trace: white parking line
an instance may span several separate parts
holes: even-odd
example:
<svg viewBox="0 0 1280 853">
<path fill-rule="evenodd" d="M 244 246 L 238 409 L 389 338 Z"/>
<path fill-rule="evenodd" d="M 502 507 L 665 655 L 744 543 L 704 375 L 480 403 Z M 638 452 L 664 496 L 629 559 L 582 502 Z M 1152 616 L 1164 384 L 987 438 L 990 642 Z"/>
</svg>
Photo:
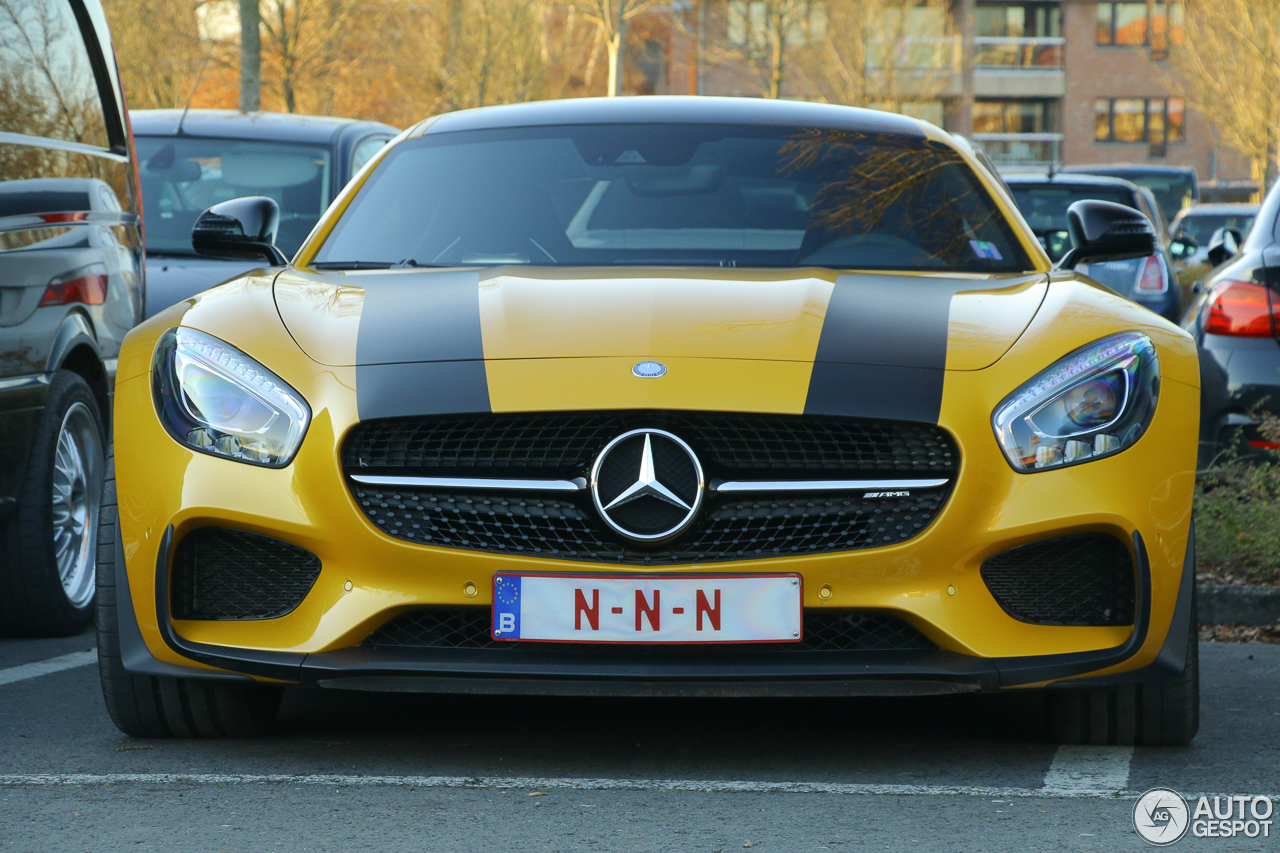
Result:
<svg viewBox="0 0 1280 853">
<path fill-rule="evenodd" d="M 96 663 L 97 659 L 96 649 L 86 651 L 76 652 L 41 661 L 0 669 L 0 686 L 60 671 Z"/>
<path fill-rule="evenodd" d="M 1133 752 L 1133 746 L 1073 746 L 1065 745 L 1059 747 L 1051 765 L 1044 778 L 1043 789 L 1067 796 L 1080 792 L 1087 796 L 1096 795 L 1096 791 L 1113 793 L 1127 789 Z"/>
<path fill-rule="evenodd" d="M 1081 785 L 1071 788 L 1040 788 L 802 782 L 712 781 L 657 779 L 592 779 L 516 777 L 397 776 L 249 774 L 183 774 L 142 773 L 134 774 L 0 774 L 0 786 L 91 786 L 115 784 L 187 784 L 216 785 L 235 784 L 308 785 L 342 787 L 387 787 L 610 791 L 675 791 L 705 793 L 798 793 L 844 795 L 950 796 L 979 796 L 997 798 L 1110 798 L 1120 793 L 1112 788 L 1089 789 Z"/>
</svg>

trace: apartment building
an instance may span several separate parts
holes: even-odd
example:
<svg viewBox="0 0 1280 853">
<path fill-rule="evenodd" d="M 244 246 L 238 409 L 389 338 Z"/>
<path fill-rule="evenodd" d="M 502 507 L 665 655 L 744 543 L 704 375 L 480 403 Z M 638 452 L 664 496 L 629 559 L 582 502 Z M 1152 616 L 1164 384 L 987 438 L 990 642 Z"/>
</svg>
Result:
<svg viewBox="0 0 1280 853">
<path fill-rule="evenodd" d="M 1143 163 L 1196 167 L 1206 200 L 1245 200 L 1255 189 L 1247 160 L 1217 141 L 1210 123 L 1188 106 L 1169 83 L 1174 72 L 1169 59 L 1190 36 L 1184 26 L 1184 0 L 954 0 L 949 5 L 927 4 L 901 20 L 888 48 L 866 50 L 865 64 L 879 74 L 915 75 L 920 97 L 896 106 L 979 141 L 996 162 L 1012 168 L 1094 164 Z M 698 4 L 672 7 L 680 22 L 665 29 L 665 63 L 649 91 L 762 96 L 770 84 L 767 27 L 777 24 L 777 3 L 785 2 L 792 17 L 786 24 L 789 55 L 803 57 L 833 3 L 857 0 L 815 0 L 797 14 L 795 0 L 705 0 Z M 784 74 L 779 93 L 784 97 L 814 97 L 819 94 L 802 74 Z"/>
</svg>

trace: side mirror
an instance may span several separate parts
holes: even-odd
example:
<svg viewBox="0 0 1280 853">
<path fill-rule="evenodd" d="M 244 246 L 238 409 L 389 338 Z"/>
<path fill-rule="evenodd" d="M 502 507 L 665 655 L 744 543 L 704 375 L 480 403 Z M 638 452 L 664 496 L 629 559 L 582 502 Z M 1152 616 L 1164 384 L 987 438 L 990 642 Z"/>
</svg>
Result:
<svg viewBox="0 0 1280 853">
<path fill-rule="evenodd" d="M 1195 239 L 1190 234 L 1181 234 L 1170 243 L 1169 250 L 1170 254 L 1176 259 L 1180 260 L 1193 254 L 1199 247 Z"/>
<path fill-rule="evenodd" d="M 287 265 L 287 260 L 274 243 L 280 218 L 279 206 L 274 200 L 266 197 L 245 197 L 220 203 L 204 211 L 197 219 L 192 230 L 192 246 L 198 254 L 242 260 L 266 259 L 273 266 Z"/>
<path fill-rule="evenodd" d="M 1069 206 L 1067 213 L 1067 222 L 1073 246 L 1056 265 L 1060 269 L 1072 269 L 1081 263 L 1135 259 L 1149 256 L 1155 253 L 1157 244 L 1155 229 L 1150 220 L 1141 212 L 1120 204 L 1095 200 L 1080 200 Z"/>
<path fill-rule="evenodd" d="M 1212 235 L 1207 253 L 1210 264 L 1215 267 L 1236 256 L 1239 252 L 1240 245 L 1243 241 L 1243 237 L 1237 229 L 1231 228 L 1219 228 Z"/>
</svg>

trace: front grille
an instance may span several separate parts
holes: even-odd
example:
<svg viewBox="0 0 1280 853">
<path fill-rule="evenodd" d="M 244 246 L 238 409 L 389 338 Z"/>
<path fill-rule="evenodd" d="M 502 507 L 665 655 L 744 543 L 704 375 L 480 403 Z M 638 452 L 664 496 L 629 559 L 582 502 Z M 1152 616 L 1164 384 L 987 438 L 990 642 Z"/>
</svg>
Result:
<svg viewBox="0 0 1280 853">
<path fill-rule="evenodd" d="M 347 469 L 490 471 L 496 468 L 514 472 L 529 471 L 575 473 L 585 470 L 607 442 L 627 430 L 645 427 L 664 429 L 678 435 L 694 449 L 706 467 L 728 472 L 841 472 L 842 476 L 897 474 L 953 476 L 959 467 L 959 454 L 950 436 L 938 426 L 909 422 L 767 414 L 656 412 L 588 412 L 468 415 L 442 417 L 386 419 L 358 424 L 344 442 L 342 460 Z"/>
<path fill-rule="evenodd" d="M 270 537 L 229 528 L 205 527 L 186 535 L 178 545 L 172 568 L 171 612 L 175 618 L 201 620 L 243 620 L 276 618 L 287 614 L 298 606 L 314 584 L 321 567 L 319 558 L 302 548 Z"/>
<path fill-rule="evenodd" d="M 712 497 L 692 531 L 667 545 L 643 549 L 624 545 L 604 531 L 592 511 L 564 498 L 476 493 L 445 493 L 433 490 L 373 487 L 350 483 L 360 508 L 381 530 L 394 537 L 420 544 L 561 559 L 641 565 L 728 561 L 843 551 L 890 545 L 909 539 L 930 523 L 946 501 L 950 488 L 934 489 L 906 497 L 865 499 L 852 495 L 790 495 L 727 500 Z"/>
<path fill-rule="evenodd" d="M 1106 534 L 1088 533 L 1052 538 L 1012 548 L 987 559 L 981 567 L 981 575 L 996 600 L 1009 615 L 1020 621 L 1037 624 L 1084 626 L 1127 625 L 1134 622 L 1135 570 L 1129 551 L 1120 540 Z"/>
<path fill-rule="evenodd" d="M 799 643 L 753 644 L 714 646 L 692 645 L 670 646 L 604 646 L 585 644 L 573 647 L 609 653 L 619 650 L 633 653 L 640 649 L 668 654 L 674 649 L 720 652 L 737 650 L 750 652 L 771 651 L 909 651 L 935 649 L 935 645 L 916 629 L 901 619 L 883 614 L 855 611 L 823 611 L 807 611 L 804 617 L 804 637 Z M 543 644 L 492 640 L 490 633 L 490 611 L 486 608 L 438 609 L 410 611 L 392 619 L 364 641 L 363 645 L 386 648 L 495 649 L 545 648 Z"/>
<path fill-rule="evenodd" d="M 685 440 L 700 459 L 707 479 L 953 479 L 959 468 L 959 452 L 948 433 L 932 424 L 860 419 L 759 414 L 641 411 L 470 415 L 379 420 L 358 424 L 343 443 L 342 458 L 348 474 L 403 476 L 568 479 L 588 476 L 594 460 L 608 442 L 628 430 L 657 427 Z M 380 530 L 402 540 L 436 546 L 572 560 L 644 565 L 722 561 L 835 552 L 896 544 L 918 534 L 936 517 L 948 498 L 951 486 L 877 498 L 863 498 L 864 492 L 754 494 L 708 492 L 696 522 L 671 543 L 642 548 L 612 532 L 600 519 L 588 494 L 473 491 L 361 484 L 347 479 L 359 507 Z M 665 529 L 674 525 L 666 518 L 629 519 L 633 529 Z M 660 512 L 667 507 L 635 503 L 634 512 Z"/>
</svg>

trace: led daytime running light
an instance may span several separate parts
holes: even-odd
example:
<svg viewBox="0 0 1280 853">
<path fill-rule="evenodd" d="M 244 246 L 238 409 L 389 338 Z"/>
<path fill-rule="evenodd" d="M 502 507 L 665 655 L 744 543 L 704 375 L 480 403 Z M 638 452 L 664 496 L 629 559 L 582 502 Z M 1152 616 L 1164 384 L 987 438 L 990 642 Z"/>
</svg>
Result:
<svg viewBox="0 0 1280 853">
<path fill-rule="evenodd" d="M 203 453 L 267 467 L 284 467 L 297 452 L 309 424 L 310 410 L 304 399 L 289 385 L 247 355 L 217 339 L 196 330 L 181 327 L 167 331 L 158 343 L 153 368 L 153 397 L 161 421 L 174 440 Z"/>
<path fill-rule="evenodd" d="M 993 430 L 1009 462 L 1017 471 L 1032 472 L 1086 462 L 1122 451 L 1142 437 L 1154 413 L 1159 389 L 1159 364 L 1154 346 L 1146 334 L 1127 332 L 1105 338 L 1069 354 L 1033 378 L 1006 398 L 992 415 Z M 1091 385 L 1097 392 L 1106 392 L 1115 402 L 1115 408 L 1091 423 L 1079 417 L 1079 391 Z"/>
</svg>

